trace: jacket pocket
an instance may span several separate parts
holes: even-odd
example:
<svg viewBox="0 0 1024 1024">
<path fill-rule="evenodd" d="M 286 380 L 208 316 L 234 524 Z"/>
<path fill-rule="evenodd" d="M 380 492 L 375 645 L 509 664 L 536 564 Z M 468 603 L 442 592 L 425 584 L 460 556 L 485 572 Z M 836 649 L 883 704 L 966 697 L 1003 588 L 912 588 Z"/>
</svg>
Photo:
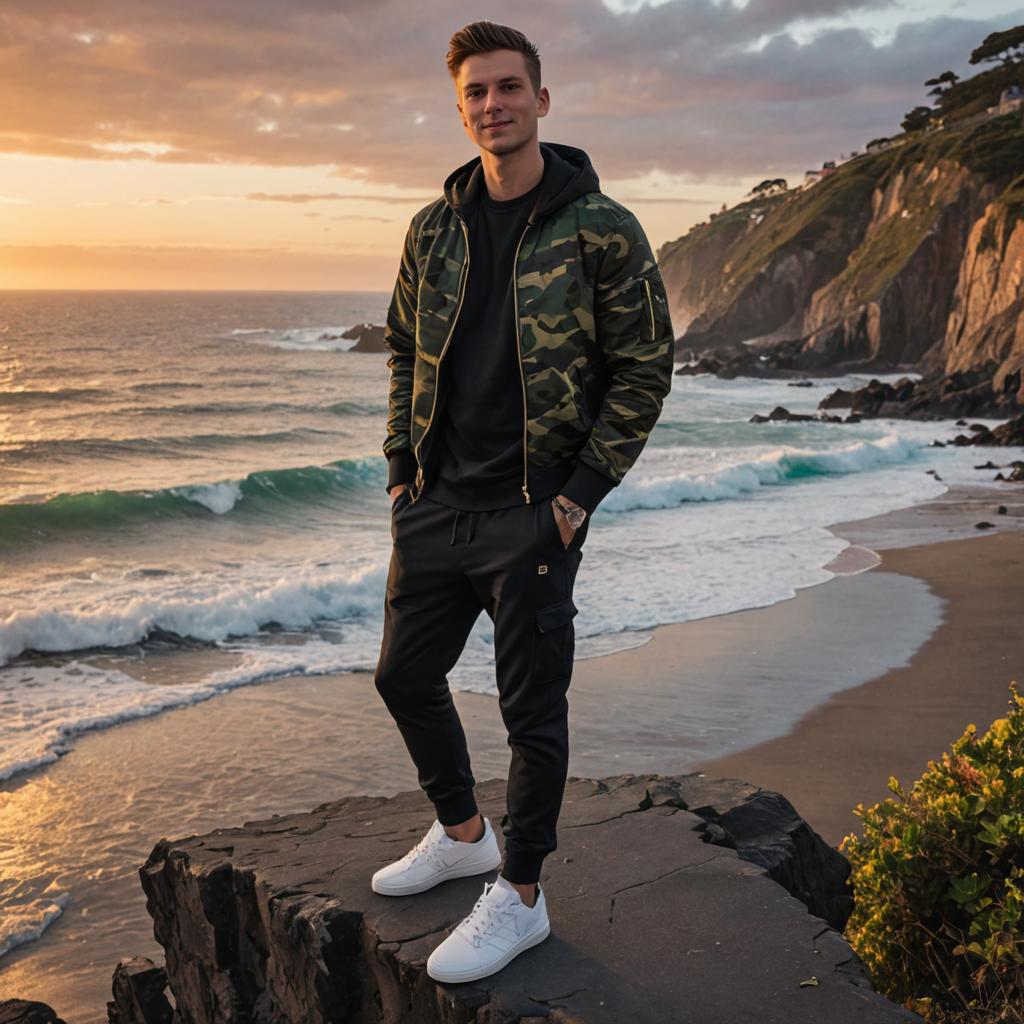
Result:
<svg viewBox="0 0 1024 1024">
<path fill-rule="evenodd" d="M 573 619 L 578 610 L 571 596 L 539 609 L 535 613 L 536 631 L 533 655 L 533 681 L 539 683 L 570 675 L 574 652 L 574 634 Z"/>
</svg>

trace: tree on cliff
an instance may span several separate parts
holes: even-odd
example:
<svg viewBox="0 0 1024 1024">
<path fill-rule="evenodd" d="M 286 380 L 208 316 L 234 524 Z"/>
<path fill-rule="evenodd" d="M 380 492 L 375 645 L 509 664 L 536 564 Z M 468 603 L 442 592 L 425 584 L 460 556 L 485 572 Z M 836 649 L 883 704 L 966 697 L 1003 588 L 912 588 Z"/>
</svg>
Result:
<svg viewBox="0 0 1024 1024">
<path fill-rule="evenodd" d="M 935 112 L 923 107 L 917 107 L 907 115 L 902 125 L 905 131 L 914 131 L 926 126 L 929 119 L 926 115 L 939 116 L 946 125 L 982 113 L 998 103 L 1003 90 L 1013 85 L 1024 85 L 1024 24 L 999 32 L 992 33 L 970 54 L 970 63 L 974 65 L 989 63 L 993 65 L 962 81 L 950 70 L 924 83 L 932 88 L 930 95 L 935 96 Z"/>
<path fill-rule="evenodd" d="M 753 188 L 747 195 L 751 197 L 762 197 L 771 195 L 788 190 L 788 185 L 786 179 L 782 178 L 775 179 L 765 179 Z"/>
<path fill-rule="evenodd" d="M 928 94 L 941 98 L 959 80 L 959 76 L 951 70 L 947 70 L 937 77 L 930 79 L 925 82 L 925 86 L 934 86 Z M 940 102 L 937 98 L 936 103 Z"/>
<path fill-rule="evenodd" d="M 929 107 L 921 106 L 917 106 L 904 117 L 901 126 L 905 132 L 912 132 L 925 128 L 935 115 L 935 111 Z"/>
<path fill-rule="evenodd" d="M 982 44 L 972 52 L 969 61 L 972 65 L 984 62 L 992 62 L 997 61 L 1003 64 L 1018 64 L 1024 62 L 1024 25 L 1020 25 L 1001 32 L 995 32 L 986 37 Z"/>
</svg>

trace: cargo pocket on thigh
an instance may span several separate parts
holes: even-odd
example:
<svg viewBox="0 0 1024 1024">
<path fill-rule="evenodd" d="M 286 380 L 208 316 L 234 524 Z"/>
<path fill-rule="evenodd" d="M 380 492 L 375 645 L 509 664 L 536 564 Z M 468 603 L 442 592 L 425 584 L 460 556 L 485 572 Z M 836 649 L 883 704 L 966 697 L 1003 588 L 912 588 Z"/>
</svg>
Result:
<svg viewBox="0 0 1024 1024">
<path fill-rule="evenodd" d="M 573 618 L 578 611 L 571 596 L 536 610 L 536 630 L 532 670 L 534 681 L 540 683 L 568 675 L 571 669 L 574 652 L 574 635 Z"/>
</svg>

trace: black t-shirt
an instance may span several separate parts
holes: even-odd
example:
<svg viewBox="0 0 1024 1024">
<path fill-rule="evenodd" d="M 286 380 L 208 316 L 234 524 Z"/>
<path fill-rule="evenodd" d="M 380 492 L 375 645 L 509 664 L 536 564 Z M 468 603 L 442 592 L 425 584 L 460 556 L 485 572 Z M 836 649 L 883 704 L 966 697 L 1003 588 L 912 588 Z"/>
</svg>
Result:
<svg viewBox="0 0 1024 1024">
<path fill-rule="evenodd" d="M 519 364 L 513 272 L 514 257 L 535 200 L 543 184 L 543 179 L 531 191 L 508 201 L 493 200 L 484 186 L 474 207 L 466 212 L 469 223 L 469 268 L 466 289 L 452 339 L 440 367 L 437 432 L 431 447 L 431 459 L 438 468 L 423 493 L 434 500 L 464 510 L 491 510 L 522 504 L 524 407 L 523 388 Z"/>
</svg>

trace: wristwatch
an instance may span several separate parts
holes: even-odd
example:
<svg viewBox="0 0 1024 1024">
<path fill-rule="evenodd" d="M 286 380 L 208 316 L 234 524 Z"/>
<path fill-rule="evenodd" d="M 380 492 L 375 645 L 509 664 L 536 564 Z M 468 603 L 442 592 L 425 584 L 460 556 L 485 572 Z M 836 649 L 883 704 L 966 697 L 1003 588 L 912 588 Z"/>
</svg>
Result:
<svg viewBox="0 0 1024 1024">
<path fill-rule="evenodd" d="M 553 502 L 565 515 L 569 523 L 575 532 L 583 522 L 587 515 L 586 510 L 577 506 L 567 507 L 560 502 L 557 497 L 553 497 Z"/>
</svg>

